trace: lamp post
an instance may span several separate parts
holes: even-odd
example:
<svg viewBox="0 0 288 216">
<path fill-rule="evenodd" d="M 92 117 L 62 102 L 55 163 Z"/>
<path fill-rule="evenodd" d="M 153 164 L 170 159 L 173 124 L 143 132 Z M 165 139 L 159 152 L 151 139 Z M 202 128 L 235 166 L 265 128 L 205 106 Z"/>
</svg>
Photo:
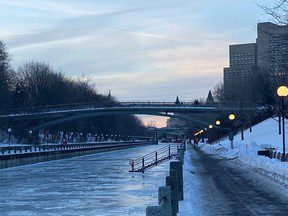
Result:
<svg viewBox="0 0 288 216">
<path fill-rule="evenodd" d="M 205 134 L 208 138 L 207 128 L 204 128 L 202 139 L 203 144 L 205 141 L 204 136 L 205 138 Z"/>
<path fill-rule="evenodd" d="M 221 123 L 220 120 L 217 120 L 215 123 L 217 127 L 217 137 L 220 143 L 219 137 L 220 139 L 219 134 L 219 127 Z"/>
<path fill-rule="evenodd" d="M 10 152 L 11 138 L 11 135 L 12 129 L 10 128 L 7 129 L 8 134 L 9 148 L 9 154 Z"/>
<path fill-rule="evenodd" d="M 29 134 L 30 144 L 32 144 L 32 135 L 33 131 L 31 130 L 29 130 Z"/>
<path fill-rule="evenodd" d="M 235 119 L 236 118 L 234 114 L 230 114 L 229 117 L 230 122 L 231 120 L 231 130 L 229 134 L 229 138 L 231 146 L 231 150 L 232 149 L 234 148 L 233 143 L 234 136 L 233 131 L 233 122 Z"/>
<path fill-rule="evenodd" d="M 209 132 L 208 137 L 208 141 L 210 142 L 208 142 L 209 144 L 212 139 L 213 134 L 212 133 L 213 125 L 211 124 L 207 127 L 212 130 L 210 131 Z"/>
<path fill-rule="evenodd" d="M 286 155 L 285 148 L 285 113 L 284 98 L 288 96 L 288 88 L 285 86 L 280 86 L 277 90 L 277 95 L 280 97 L 281 101 L 282 118 L 282 130 L 283 146 L 283 150 L 282 161 L 286 161 L 286 157 L 285 153 Z"/>
</svg>

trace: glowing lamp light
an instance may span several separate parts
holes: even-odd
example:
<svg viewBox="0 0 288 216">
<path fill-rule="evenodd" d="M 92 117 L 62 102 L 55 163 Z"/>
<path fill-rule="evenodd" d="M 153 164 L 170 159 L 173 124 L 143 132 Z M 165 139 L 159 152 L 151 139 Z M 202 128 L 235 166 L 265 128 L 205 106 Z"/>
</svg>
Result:
<svg viewBox="0 0 288 216">
<path fill-rule="evenodd" d="M 212 129 L 213 127 L 213 125 L 209 125 L 209 128 Z"/>
<path fill-rule="evenodd" d="M 230 114 L 229 116 L 229 120 L 233 120 L 231 121 L 235 120 L 235 115 L 234 114 Z"/>
<path fill-rule="evenodd" d="M 218 119 L 216 122 L 216 125 L 220 125 L 221 123 Z"/>
<path fill-rule="evenodd" d="M 277 95 L 281 97 L 287 97 L 288 95 L 288 88 L 285 86 L 280 86 L 277 90 Z"/>
</svg>

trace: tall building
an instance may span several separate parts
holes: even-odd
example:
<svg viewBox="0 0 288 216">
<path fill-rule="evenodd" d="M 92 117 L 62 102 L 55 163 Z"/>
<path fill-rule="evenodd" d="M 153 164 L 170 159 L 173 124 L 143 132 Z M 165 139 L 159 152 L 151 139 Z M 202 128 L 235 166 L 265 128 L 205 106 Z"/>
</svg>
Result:
<svg viewBox="0 0 288 216">
<path fill-rule="evenodd" d="M 271 75 L 281 76 L 286 74 L 288 70 L 288 25 L 281 26 L 271 23 L 268 22 L 264 23 L 258 23 L 257 28 L 257 32 L 258 36 L 256 41 L 257 45 L 258 59 L 258 68 L 260 72 L 267 72 Z"/>
<path fill-rule="evenodd" d="M 257 24 L 257 36 L 256 43 L 252 43 L 233 45 L 229 45 L 229 67 L 224 69 L 224 91 L 225 97 L 229 99 L 233 94 L 234 96 L 233 88 L 240 86 L 245 88 L 245 84 L 258 72 L 267 73 L 275 78 L 276 77 L 282 80 L 287 80 L 288 74 L 288 25 L 281 26 L 268 22 Z M 245 92 L 241 92 L 247 94 L 248 88 Z"/>
<path fill-rule="evenodd" d="M 235 94 L 232 89 L 234 89 L 245 84 L 245 81 L 252 77 L 256 72 L 257 70 L 257 47 L 256 43 L 247 43 L 249 44 L 245 44 L 231 45 L 229 47 L 229 61 L 230 67 L 226 68 L 224 68 L 224 90 L 226 98 L 231 98 L 229 97 L 235 96 Z"/>
</svg>

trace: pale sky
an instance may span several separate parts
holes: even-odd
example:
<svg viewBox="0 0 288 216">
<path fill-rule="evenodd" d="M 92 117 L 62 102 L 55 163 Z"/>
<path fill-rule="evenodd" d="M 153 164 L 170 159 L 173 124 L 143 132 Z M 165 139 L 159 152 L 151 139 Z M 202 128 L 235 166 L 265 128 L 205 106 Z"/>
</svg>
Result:
<svg viewBox="0 0 288 216">
<path fill-rule="evenodd" d="M 270 1 L 266 0 L 169 0 L 70 0 L 0 0 L 0 39 L 6 43 L 12 56 L 14 68 L 30 60 L 37 60 L 47 62 L 53 67 L 72 77 L 81 75 L 88 76 L 95 83 L 99 92 L 107 94 L 109 88 L 119 100 L 137 100 L 174 101 L 178 93 L 180 100 L 193 100 L 207 95 L 209 89 L 213 89 L 214 85 L 223 79 L 223 67 L 228 66 L 228 44 L 255 42 L 256 35 L 256 23 L 262 21 L 271 21 L 256 4 Z M 146 118 L 145 122 L 156 122 L 159 127 L 167 120 L 162 118 Z"/>
</svg>

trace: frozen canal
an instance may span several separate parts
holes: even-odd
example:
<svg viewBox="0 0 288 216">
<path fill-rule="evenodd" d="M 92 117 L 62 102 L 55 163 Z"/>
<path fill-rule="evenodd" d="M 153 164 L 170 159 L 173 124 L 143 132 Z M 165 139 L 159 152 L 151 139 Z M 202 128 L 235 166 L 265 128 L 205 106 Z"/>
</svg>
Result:
<svg viewBox="0 0 288 216">
<path fill-rule="evenodd" d="M 32 215 L 91 215 L 95 216 L 104 215 L 145 215 L 145 208 L 149 205 L 156 205 L 158 186 L 165 186 L 165 178 L 168 174 L 169 170 L 169 162 L 149 170 L 145 174 L 139 173 L 129 173 L 129 159 L 138 157 L 155 150 L 163 146 L 163 145 L 156 145 L 140 147 L 111 152 L 90 155 L 28 165 L 0 170 L 0 215 L 23 215 L 27 216 Z"/>
</svg>

